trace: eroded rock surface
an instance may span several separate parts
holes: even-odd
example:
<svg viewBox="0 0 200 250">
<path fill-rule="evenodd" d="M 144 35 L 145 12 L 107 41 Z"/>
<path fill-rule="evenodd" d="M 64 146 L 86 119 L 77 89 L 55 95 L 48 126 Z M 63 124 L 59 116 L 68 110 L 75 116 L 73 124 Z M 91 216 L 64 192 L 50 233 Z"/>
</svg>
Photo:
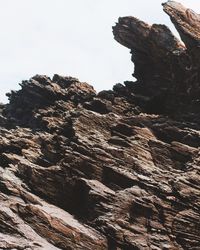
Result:
<svg viewBox="0 0 200 250">
<path fill-rule="evenodd" d="M 38 75 L 21 83 L 21 90 L 9 93 L 10 104 L 0 106 L 0 249 L 68 249 L 85 250 L 89 249 L 128 250 L 145 250 L 200 249 L 200 127 L 199 104 L 199 64 L 196 56 L 198 51 L 198 15 L 193 14 L 193 23 L 187 21 L 186 14 L 194 13 L 171 1 L 164 5 L 164 10 L 170 15 L 178 30 L 184 33 L 185 46 L 175 38 L 168 28 L 163 25 L 149 25 L 133 17 L 120 18 L 114 29 L 114 35 L 117 41 L 131 49 L 137 81 L 114 85 L 113 90 L 96 93 L 93 87 L 74 78 L 56 75 L 52 78 Z M 193 53 L 192 45 L 197 52 Z M 194 73 L 197 78 L 192 78 Z"/>
<path fill-rule="evenodd" d="M 165 25 L 159 25 L 157 24 L 149 25 L 134 17 L 126 17 L 120 18 L 113 30 L 114 35 L 116 40 L 123 45 L 131 49 L 132 59 L 135 65 L 135 70 L 134 75 L 138 80 L 133 84 L 128 84 L 128 87 L 133 91 L 136 96 L 139 95 L 137 100 L 145 106 L 145 110 L 152 113 L 168 114 L 176 116 L 183 113 L 198 113 L 200 110 L 199 95 L 200 97 L 200 49 L 199 45 L 200 37 L 200 17 L 191 10 L 184 7 L 180 4 L 173 1 L 169 1 L 163 5 L 165 11 L 170 17 L 178 31 L 184 43 L 180 42 Z"/>
</svg>

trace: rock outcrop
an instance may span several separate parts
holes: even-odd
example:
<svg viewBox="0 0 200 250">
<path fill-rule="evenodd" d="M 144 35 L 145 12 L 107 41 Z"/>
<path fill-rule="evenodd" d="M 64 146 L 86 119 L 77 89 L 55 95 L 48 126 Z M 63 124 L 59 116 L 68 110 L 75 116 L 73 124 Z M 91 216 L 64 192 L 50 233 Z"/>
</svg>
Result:
<svg viewBox="0 0 200 250">
<path fill-rule="evenodd" d="M 74 78 L 56 75 L 51 79 L 46 76 L 37 75 L 29 80 L 21 82 L 21 90 L 9 94 L 9 104 L 0 106 L 0 249 L 62 249 L 85 250 L 89 249 L 114 250 L 153 250 L 166 249 L 199 250 L 200 246 L 200 112 L 200 79 L 199 44 L 200 38 L 199 15 L 172 1 L 162 4 L 165 11 L 171 18 L 180 34 L 184 44 L 174 37 L 165 25 L 149 25 L 133 17 L 120 18 L 113 31 L 116 40 L 130 49 L 135 67 L 136 82 L 126 82 L 114 85 L 113 90 L 96 93 L 93 87 Z"/>
<path fill-rule="evenodd" d="M 180 4 L 173 1 L 169 1 L 163 5 L 165 11 L 169 16 L 180 34 L 184 44 L 177 39 L 165 25 L 156 25 L 158 24 L 149 25 L 133 17 L 128 17 L 120 18 L 117 24 L 113 28 L 115 39 L 123 45 L 131 49 L 132 59 L 135 65 L 135 70 L 134 75 L 137 79 L 137 84 L 128 86 L 136 93 L 145 97 L 143 104 L 147 103 L 145 109 L 152 113 L 168 114 L 176 116 L 183 113 L 198 113 L 200 111 L 199 107 L 200 85 L 200 49 L 199 45 L 200 37 L 200 30 L 199 26 L 200 20 L 200 16 L 196 14 L 191 10 L 185 8 Z"/>
</svg>

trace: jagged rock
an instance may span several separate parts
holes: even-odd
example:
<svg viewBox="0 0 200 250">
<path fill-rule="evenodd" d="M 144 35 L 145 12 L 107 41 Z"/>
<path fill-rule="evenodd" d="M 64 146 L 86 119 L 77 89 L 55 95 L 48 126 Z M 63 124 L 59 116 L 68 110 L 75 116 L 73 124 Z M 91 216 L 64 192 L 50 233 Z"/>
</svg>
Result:
<svg viewBox="0 0 200 250">
<path fill-rule="evenodd" d="M 199 49 L 200 41 L 200 15 L 195 13 L 195 12 L 190 9 L 186 8 L 181 4 L 173 1 L 169 1 L 163 4 L 164 10 L 170 17 L 171 20 L 174 24 L 187 48 L 190 49 Z"/>
<path fill-rule="evenodd" d="M 37 75 L 21 84 L 21 90 L 9 93 L 10 104 L 0 106 L 0 249 L 61 249 L 142 250 L 200 249 L 200 151 L 199 82 L 194 83 L 191 77 L 192 73 L 199 74 L 199 65 L 192 52 L 191 45 L 196 46 L 197 26 L 187 27 L 187 19 L 184 19 L 185 9 L 180 5 L 170 1 L 163 7 L 180 29 L 184 22 L 184 34 L 186 47 L 174 37 L 167 27 L 160 25 L 148 25 L 133 17 L 120 18 L 114 29 L 115 38 L 121 43 L 131 49 L 135 66 L 135 74 L 137 82 L 126 82 L 114 85 L 113 90 L 96 93 L 92 86 L 80 82 L 75 78 L 56 75 L 52 78 Z M 188 68 L 188 57 L 194 58 L 192 69 Z M 180 10 L 183 15 L 179 18 Z"/>
<path fill-rule="evenodd" d="M 196 113 L 200 111 L 199 92 L 200 88 L 199 83 L 200 76 L 199 45 L 199 20 L 199 16 L 192 11 L 183 7 L 182 5 L 173 1 L 163 4 L 164 10 L 170 16 L 186 46 L 177 39 L 166 26 L 157 24 L 149 25 L 138 19 L 133 17 L 126 17 L 120 18 L 117 24 L 113 28 L 113 32 L 116 40 L 123 45 L 131 49 L 132 59 L 135 65 L 135 70 L 134 75 L 137 79 L 135 86 L 131 85 L 127 85 L 128 89 L 136 95 L 136 103 L 143 103 L 144 111 L 151 113 L 163 113 L 173 115 L 178 115 L 187 112 L 191 114 L 194 109 Z"/>
</svg>

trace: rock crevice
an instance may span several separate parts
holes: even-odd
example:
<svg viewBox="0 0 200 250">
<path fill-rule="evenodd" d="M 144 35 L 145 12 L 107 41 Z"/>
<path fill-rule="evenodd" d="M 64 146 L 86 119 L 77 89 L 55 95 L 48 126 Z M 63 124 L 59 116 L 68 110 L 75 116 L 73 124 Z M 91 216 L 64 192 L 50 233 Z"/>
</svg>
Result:
<svg viewBox="0 0 200 250">
<path fill-rule="evenodd" d="M 155 24 L 151 26 L 133 17 L 120 18 L 113 31 L 116 40 L 131 50 L 135 71 L 136 82 L 127 81 L 122 84 L 116 84 L 112 90 L 96 93 L 93 87 L 74 78 L 55 75 L 52 79 L 46 76 L 37 75 L 21 83 L 21 90 L 9 93 L 9 104 L 0 106 L 0 249 L 63 249 L 84 250 L 88 249 L 115 250 L 168 250 L 195 250 L 200 249 L 200 132 L 199 71 L 200 65 L 198 57 L 199 49 L 199 16 L 176 2 L 170 1 L 162 5 L 165 11 L 170 17 L 178 30 L 185 45 L 176 38 L 166 26 Z"/>
</svg>

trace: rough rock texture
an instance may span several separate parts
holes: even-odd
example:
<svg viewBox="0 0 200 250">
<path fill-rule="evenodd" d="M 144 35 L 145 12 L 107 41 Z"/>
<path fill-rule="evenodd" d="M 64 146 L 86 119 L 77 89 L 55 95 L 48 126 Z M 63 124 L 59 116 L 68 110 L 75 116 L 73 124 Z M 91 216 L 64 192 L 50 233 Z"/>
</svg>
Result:
<svg viewBox="0 0 200 250">
<path fill-rule="evenodd" d="M 199 99 L 200 93 L 200 26 L 200 16 L 196 14 L 191 10 L 185 8 L 180 4 L 173 1 L 169 1 L 163 5 L 165 11 L 170 17 L 180 34 L 185 45 L 176 39 L 166 26 L 154 24 L 151 26 L 133 17 L 129 17 L 119 18 L 119 21 L 113 29 L 116 40 L 125 46 L 131 49 L 132 56 L 132 60 L 135 64 L 135 70 L 134 75 L 137 79 L 136 84 L 128 84 L 128 87 L 135 93 L 143 96 L 138 101 L 142 102 L 148 112 L 172 115 L 176 116 L 183 113 L 194 113 L 198 115 L 200 103 Z"/>
<path fill-rule="evenodd" d="M 177 3 L 171 1 L 163 5 L 164 9 L 170 16 L 184 42 L 185 46 L 174 37 L 165 25 L 149 25 L 133 17 L 120 18 L 113 30 L 116 40 L 131 49 L 137 82 L 128 82 L 117 84 L 109 91 L 103 91 L 97 94 L 91 86 L 74 78 L 55 75 L 52 80 L 46 76 L 35 76 L 28 81 L 21 82 L 21 90 L 9 93 L 10 104 L 0 106 L 0 249 L 69 249 L 85 250 L 89 249 L 114 250 L 170 250 L 181 249 L 200 250 L 200 135 L 199 66 L 198 58 L 199 48 L 199 16 Z"/>
</svg>

